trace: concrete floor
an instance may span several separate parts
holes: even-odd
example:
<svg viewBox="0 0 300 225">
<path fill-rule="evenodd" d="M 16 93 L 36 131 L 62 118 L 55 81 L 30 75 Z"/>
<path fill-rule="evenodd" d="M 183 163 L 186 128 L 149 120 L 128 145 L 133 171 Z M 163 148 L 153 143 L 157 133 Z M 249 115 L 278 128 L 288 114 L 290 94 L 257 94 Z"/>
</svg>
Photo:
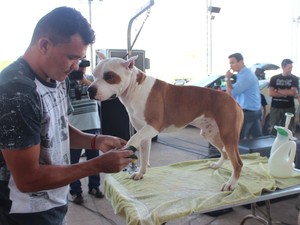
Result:
<svg viewBox="0 0 300 225">
<path fill-rule="evenodd" d="M 150 162 L 151 166 L 161 166 L 183 161 L 205 158 L 208 154 L 208 145 L 206 141 L 200 138 L 198 129 L 192 127 L 188 127 L 178 132 L 165 134 L 159 134 L 157 142 L 153 142 L 152 146 Z M 84 194 L 85 201 L 83 205 L 77 205 L 71 202 L 70 201 L 67 217 L 68 225 L 126 225 L 125 220 L 117 215 L 115 215 L 110 202 L 106 199 L 97 199 L 92 197 L 86 193 L 87 185 L 87 178 L 81 179 L 85 191 Z M 221 215 L 196 214 L 177 220 L 168 222 L 167 225 L 232 225 L 239 224 L 245 216 L 250 214 L 251 210 L 241 206 L 232 208 L 232 211 Z M 273 221 L 273 224 L 296 225 L 299 212 L 295 205 L 300 205 L 300 197 L 296 196 L 277 202 L 273 202 L 271 205 L 271 213 Z M 244 225 L 258 225 L 263 223 L 254 220 L 248 220 Z M 101 174 L 102 181 L 104 178 L 105 174 Z M 264 209 L 265 205 L 260 207 Z M 282 222 L 274 223 L 277 221 L 281 221 Z"/>
</svg>

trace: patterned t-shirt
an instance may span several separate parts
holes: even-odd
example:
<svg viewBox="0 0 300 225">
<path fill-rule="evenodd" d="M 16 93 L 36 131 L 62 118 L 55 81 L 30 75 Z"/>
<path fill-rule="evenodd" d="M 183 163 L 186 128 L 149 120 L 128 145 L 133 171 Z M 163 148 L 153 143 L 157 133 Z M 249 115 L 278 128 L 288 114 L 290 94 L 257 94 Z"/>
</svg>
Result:
<svg viewBox="0 0 300 225">
<path fill-rule="evenodd" d="M 20 151 L 24 148 L 40 144 L 41 148 L 40 153 L 40 164 L 53 165 L 64 165 L 69 164 L 69 144 L 68 115 L 70 111 L 70 103 L 68 97 L 68 80 L 61 82 L 54 81 L 50 82 L 46 82 L 38 78 L 31 69 L 24 59 L 20 58 L 2 71 L 0 75 L 0 149 L 6 149 L 16 151 Z M 0 193 L 6 193 L 0 195 L 0 212 L 15 213 L 35 213 L 40 220 L 39 224 L 61 224 L 64 219 L 67 208 L 67 200 L 68 186 L 59 188 L 32 193 L 25 193 L 20 191 L 16 186 L 14 179 L 11 175 L 0 150 Z M 58 222 L 53 222 L 53 215 Z"/>
<path fill-rule="evenodd" d="M 281 74 L 280 74 L 272 77 L 271 77 L 269 85 L 269 87 L 271 87 L 275 89 L 290 89 L 293 87 L 297 88 L 298 91 L 299 81 L 299 80 L 297 76 L 293 75 L 284 76 Z M 287 96 L 283 97 L 272 97 L 272 99 L 271 106 L 275 108 L 290 108 L 295 106 L 294 101 L 294 97 L 292 96 Z"/>
</svg>

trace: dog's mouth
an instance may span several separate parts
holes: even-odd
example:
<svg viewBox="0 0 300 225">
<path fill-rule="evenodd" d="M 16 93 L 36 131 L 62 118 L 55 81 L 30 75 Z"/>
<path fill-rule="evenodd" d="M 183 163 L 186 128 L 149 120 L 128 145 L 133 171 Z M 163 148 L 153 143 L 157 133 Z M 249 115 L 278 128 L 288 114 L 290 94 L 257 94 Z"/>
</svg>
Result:
<svg viewBox="0 0 300 225">
<path fill-rule="evenodd" d="M 92 86 L 91 85 L 88 89 L 88 95 L 90 99 L 99 100 L 103 98 L 100 97 L 99 99 L 99 95 L 97 98 L 97 88 L 96 88 Z M 116 96 L 118 95 L 114 94 L 112 95 L 108 98 L 108 100 L 112 100 L 118 97 Z"/>
</svg>

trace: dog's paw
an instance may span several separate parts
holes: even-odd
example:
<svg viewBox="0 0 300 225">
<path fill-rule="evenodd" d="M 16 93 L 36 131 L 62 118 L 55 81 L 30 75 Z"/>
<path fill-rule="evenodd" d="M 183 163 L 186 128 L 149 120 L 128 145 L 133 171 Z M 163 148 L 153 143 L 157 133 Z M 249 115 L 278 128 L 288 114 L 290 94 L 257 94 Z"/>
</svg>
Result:
<svg viewBox="0 0 300 225">
<path fill-rule="evenodd" d="M 212 162 L 210 165 L 211 168 L 213 169 L 217 169 L 221 167 L 221 165 L 217 162 Z"/>
<path fill-rule="evenodd" d="M 130 178 L 134 180 L 138 180 L 143 179 L 144 174 L 140 173 L 135 173 L 131 174 Z"/>
<path fill-rule="evenodd" d="M 211 168 L 216 169 L 220 168 L 223 164 L 225 160 L 222 156 L 221 156 L 217 162 L 212 162 L 210 165 Z"/>
<path fill-rule="evenodd" d="M 225 183 L 222 185 L 221 190 L 222 191 L 233 191 L 237 186 L 237 181 L 235 179 L 231 179 L 229 180 Z"/>
<path fill-rule="evenodd" d="M 221 191 L 233 191 L 236 187 L 236 185 L 228 184 L 228 182 L 224 184 L 223 184 L 221 188 Z"/>
</svg>

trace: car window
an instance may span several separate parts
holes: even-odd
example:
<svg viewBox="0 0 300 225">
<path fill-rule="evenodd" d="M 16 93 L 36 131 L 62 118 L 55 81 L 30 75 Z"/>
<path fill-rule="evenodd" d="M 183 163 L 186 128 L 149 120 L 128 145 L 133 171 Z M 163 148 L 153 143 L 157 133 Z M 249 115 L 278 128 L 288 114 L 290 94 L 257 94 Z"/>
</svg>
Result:
<svg viewBox="0 0 300 225">
<path fill-rule="evenodd" d="M 219 90 L 226 91 L 226 80 L 224 75 L 222 76 L 217 80 L 216 81 L 212 87 L 211 88 L 217 89 Z M 236 81 L 236 75 L 233 75 L 231 78 L 231 82 L 233 85 Z"/>
<path fill-rule="evenodd" d="M 218 79 L 219 76 L 206 76 L 208 77 L 198 79 L 194 79 L 186 83 L 185 85 L 189 85 L 203 87 L 207 87 L 211 84 L 217 79 Z"/>
</svg>

